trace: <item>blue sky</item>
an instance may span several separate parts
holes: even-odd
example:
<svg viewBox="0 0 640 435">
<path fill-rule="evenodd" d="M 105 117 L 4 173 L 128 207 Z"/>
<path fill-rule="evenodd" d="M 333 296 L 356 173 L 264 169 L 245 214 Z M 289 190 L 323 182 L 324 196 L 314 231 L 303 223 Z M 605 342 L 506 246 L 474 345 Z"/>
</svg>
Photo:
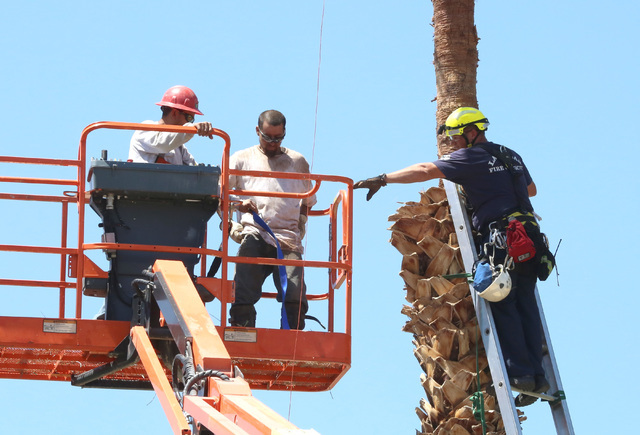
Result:
<svg viewBox="0 0 640 435">
<path fill-rule="evenodd" d="M 325 1 L 319 90 L 317 94 L 322 1 L 152 2 L 26 1 L 4 5 L 0 16 L 3 144 L 0 154 L 36 157 L 75 158 L 82 128 L 100 120 L 136 122 L 160 117 L 156 103 L 168 87 L 181 83 L 196 90 L 205 119 L 232 135 L 232 151 L 256 144 L 254 127 L 259 112 L 276 107 L 288 117 L 286 145 L 305 154 L 316 173 L 342 175 L 358 180 L 435 158 L 435 83 L 430 2 Z M 488 139 L 515 148 L 523 157 L 539 189 L 533 203 L 554 246 L 562 238 L 559 254 L 560 287 L 551 279 L 539 286 L 576 433 L 622 433 L 635 410 L 637 342 L 634 338 L 636 289 L 634 275 L 639 237 L 633 218 L 638 214 L 636 166 L 639 154 L 635 138 L 640 62 L 633 32 L 640 14 L 638 1 L 620 0 L 611 9 L 596 1 L 555 1 L 519 2 L 496 0 L 476 3 L 476 23 L 479 41 L 478 97 L 480 108 L 491 121 Z M 298 426 L 325 434 L 368 433 L 414 433 L 420 423 L 414 411 L 424 393 L 419 383 L 420 368 L 413 355 L 412 335 L 400 332 L 406 318 L 399 312 L 405 302 L 400 270 L 401 255 L 389 244 L 388 219 L 400 202 L 418 200 L 419 192 L 437 183 L 385 187 L 368 203 L 359 191 L 355 201 L 353 341 L 352 369 L 332 391 L 320 393 L 255 392 L 257 397 Z M 83 390 L 64 383 L 0 380 L 0 419 L 27 433 L 79 433 L 108 434 L 169 433 L 169 427 L 154 392 Z M 57 244 L 51 213 L 25 204 L 0 216 L 1 244 Z M 0 290 L 0 315 L 56 315 L 49 291 L 23 288 Z M 89 155 L 98 157 L 102 148 L 113 158 L 126 159 L 129 134 L 99 134 L 89 140 Z M 0 257 L 3 275 L 38 278 L 48 266 L 17 255 Z M 553 426 L 547 406 L 539 403 L 526 409 L 525 434 L 552 433 Z M 200 162 L 219 164 L 219 147 L 206 139 L 194 139 L 188 146 Z M 308 255 L 315 255 L 313 243 L 325 240 L 325 229 L 310 222 Z M 268 322 L 275 305 L 261 305 L 259 318 Z M 96 299 L 86 301 L 84 316 L 90 317 L 100 304 Z M 15 175 L 27 170 L 0 165 L 4 175 Z M 321 277 L 310 288 L 326 285 Z"/>
</svg>

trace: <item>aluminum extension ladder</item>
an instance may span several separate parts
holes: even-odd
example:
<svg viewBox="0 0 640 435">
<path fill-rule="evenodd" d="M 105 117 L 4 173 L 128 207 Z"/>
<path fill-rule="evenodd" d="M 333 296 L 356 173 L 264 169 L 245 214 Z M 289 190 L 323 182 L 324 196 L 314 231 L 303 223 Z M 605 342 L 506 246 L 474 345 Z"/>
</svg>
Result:
<svg viewBox="0 0 640 435">
<path fill-rule="evenodd" d="M 489 303 L 484 299 L 478 296 L 474 289 L 470 286 L 478 323 L 486 353 L 493 382 L 507 435 L 521 435 L 522 432 L 512 392 L 520 392 L 515 389 L 510 388 L 506 369 L 498 339 L 495 333 L 495 326 Z M 543 366 L 550 385 L 549 394 L 526 393 L 536 396 L 549 403 L 556 429 L 557 434 L 564 435 L 574 435 L 574 432 L 558 369 L 538 291 L 536 287 L 536 298 L 540 314 L 543 330 Z M 447 180 L 443 180 L 463 260 L 465 271 L 470 275 L 474 263 L 477 258 L 477 254 L 473 240 L 469 218 L 457 189 L 457 185 Z"/>
</svg>

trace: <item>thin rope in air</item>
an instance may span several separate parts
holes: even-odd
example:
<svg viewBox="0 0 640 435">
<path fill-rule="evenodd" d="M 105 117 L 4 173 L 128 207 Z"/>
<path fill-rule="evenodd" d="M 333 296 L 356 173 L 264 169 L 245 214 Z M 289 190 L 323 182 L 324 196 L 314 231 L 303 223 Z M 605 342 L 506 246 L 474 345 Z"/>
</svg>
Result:
<svg viewBox="0 0 640 435">
<path fill-rule="evenodd" d="M 321 62 L 322 58 L 322 49 L 323 27 L 325 11 L 325 6 L 326 0 L 323 0 L 322 5 L 322 9 L 319 40 L 319 53 L 317 73 L 316 96 L 314 119 L 314 128 L 310 169 L 310 173 L 313 173 L 315 154 L 316 139 L 318 115 L 320 81 Z M 293 388 L 290 391 L 288 414 L 287 418 L 290 422 L 291 416 Z M 296 330 L 296 333 L 294 342 L 293 361 L 295 358 L 299 334 L 299 330 Z M 306 255 L 308 238 L 305 241 L 305 247 L 303 256 L 303 260 Z M 291 368 L 291 382 L 293 385 L 294 367 Z M 300 318 L 300 314 L 302 299 L 300 300 L 298 318 Z M 304 284 L 304 271 L 303 269 L 302 281 Z"/>
</svg>

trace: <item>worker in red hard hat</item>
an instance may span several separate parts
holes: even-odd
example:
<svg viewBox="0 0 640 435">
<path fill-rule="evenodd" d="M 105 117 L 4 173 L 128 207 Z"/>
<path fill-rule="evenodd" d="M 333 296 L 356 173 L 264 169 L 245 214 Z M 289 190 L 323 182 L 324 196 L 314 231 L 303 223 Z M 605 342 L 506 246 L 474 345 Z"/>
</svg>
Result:
<svg viewBox="0 0 640 435">
<path fill-rule="evenodd" d="M 130 142 L 128 161 L 140 163 L 163 163 L 179 165 L 196 165 L 197 163 L 184 144 L 193 138 L 193 134 L 139 130 L 134 132 Z M 197 127 L 197 135 L 212 137 L 213 126 L 208 122 L 193 123 L 195 115 L 204 115 L 198 108 L 198 98 L 192 90 L 185 86 L 173 86 L 166 91 L 160 102 L 156 103 L 162 109 L 162 118 L 158 121 L 143 121 L 144 124 L 193 126 Z M 104 304 L 94 318 L 99 319 L 105 319 L 106 304 Z"/>
<path fill-rule="evenodd" d="M 130 140 L 129 161 L 152 163 L 166 163 L 180 165 L 195 165 L 196 161 L 189 152 L 185 144 L 192 138 L 192 134 L 168 132 L 148 131 L 136 131 Z M 201 136 L 211 136 L 213 128 L 210 122 L 194 122 L 195 115 L 204 115 L 198 108 L 198 98 L 190 88 L 183 86 L 174 86 L 166 91 L 161 101 L 155 104 L 161 106 L 162 118 L 158 121 L 144 121 L 143 124 L 174 125 L 193 126 L 197 128 L 197 134 Z"/>
</svg>

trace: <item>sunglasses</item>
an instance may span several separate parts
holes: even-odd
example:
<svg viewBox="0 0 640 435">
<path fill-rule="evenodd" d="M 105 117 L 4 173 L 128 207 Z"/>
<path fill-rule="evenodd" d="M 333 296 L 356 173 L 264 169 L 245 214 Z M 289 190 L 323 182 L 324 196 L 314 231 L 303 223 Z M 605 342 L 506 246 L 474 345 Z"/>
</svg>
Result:
<svg viewBox="0 0 640 435">
<path fill-rule="evenodd" d="M 195 120 L 195 116 L 193 114 L 182 111 L 183 112 L 181 112 L 187 121 L 187 122 L 191 123 Z"/>
<path fill-rule="evenodd" d="M 286 133 L 279 137 L 275 137 L 269 136 L 265 134 L 259 129 L 260 134 L 263 140 L 268 143 L 275 143 L 282 142 L 285 137 Z"/>
</svg>

